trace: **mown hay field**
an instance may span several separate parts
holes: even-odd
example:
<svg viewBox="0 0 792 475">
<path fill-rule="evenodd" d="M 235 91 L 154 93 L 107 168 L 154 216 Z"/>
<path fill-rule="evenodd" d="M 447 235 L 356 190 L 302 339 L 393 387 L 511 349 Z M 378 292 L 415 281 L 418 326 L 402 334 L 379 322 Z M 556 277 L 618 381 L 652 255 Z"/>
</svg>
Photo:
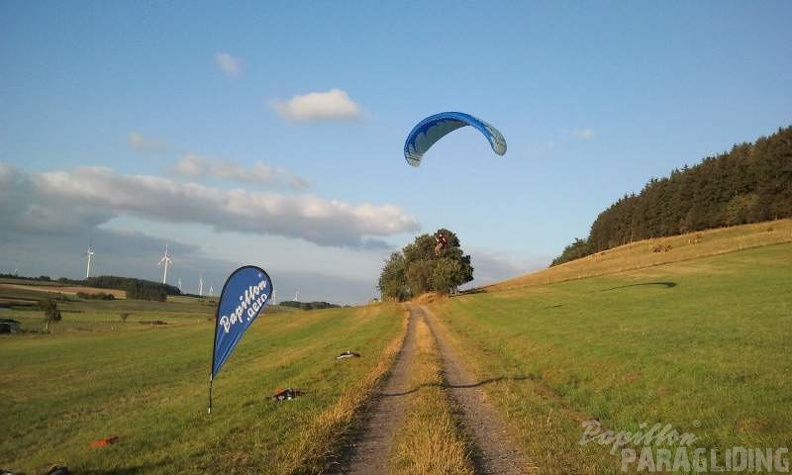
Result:
<svg viewBox="0 0 792 475">
<path fill-rule="evenodd" d="M 545 284 L 501 285 L 482 292 L 436 301 L 430 307 L 482 382 L 482 390 L 499 407 L 528 457 L 539 465 L 543 473 L 612 473 L 621 469 L 621 446 L 598 443 L 601 439 L 580 443 L 586 431 L 641 434 L 658 423 L 682 434 L 693 434 L 697 441 L 689 448 L 718 449 L 721 465 L 727 447 L 787 449 L 792 441 L 792 356 L 792 243 L 779 243 L 726 252 L 630 270 Z"/>
<path fill-rule="evenodd" d="M 339 451 L 345 440 L 334 435 L 347 432 L 355 413 L 384 372 L 403 331 L 404 312 L 397 306 L 384 305 L 317 311 L 265 311 L 251 327 L 214 381 L 214 405 L 211 417 L 207 414 L 209 373 L 213 338 L 212 306 L 201 303 L 98 302 L 73 300 L 60 303 L 64 321 L 52 325 L 52 335 L 32 332 L 0 336 L 0 416 L 3 435 L 0 441 L 0 467 L 32 474 L 51 464 L 62 463 L 76 473 L 286 473 L 333 462 L 325 456 Z M 29 330 L 41 328 L 41 313 L 31 309 L 6 312 Z M 303 390 L 301 398 L 275 403 L 271 398 L 280 387 Z M 348 349 L 361 353 L 361 358 L 335 360 L 335 356 Z M 93 442 L 115 436 L 116 442 L 103 447 L 92 447 Z M 120 320 L 120 313 L 129 313 L 126 323 Z"/>
</svg>

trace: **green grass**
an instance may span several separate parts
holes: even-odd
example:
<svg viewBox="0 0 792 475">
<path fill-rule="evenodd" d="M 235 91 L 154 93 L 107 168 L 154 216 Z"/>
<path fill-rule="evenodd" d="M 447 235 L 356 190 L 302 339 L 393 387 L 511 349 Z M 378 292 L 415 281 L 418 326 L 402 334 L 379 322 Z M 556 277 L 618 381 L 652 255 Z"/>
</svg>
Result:
<svg viewBox="0 0 792 475">
<path fill-rule="evenodd" d="M 455 338 L 460 349 L 482 379 L 502 378 L 484 388 L 505 413 L 531 458 L 537 460 L 545 473 L 562 473 L 572 469 L 589 473 L 612 473 L 620 457 L 607 454 L 607 447 L 577 444 L 583 432 L 580 422 L 596 417 L 606 429 L 637 432 L 640 424 L 670 424 L 678 431 L 697 435 L 696 447 L 788 447 L 792 441 L 792 354 L 789 350 L 792 331 L 792 244 L 784 243 L 602 276 L 465 296 L 439 302 L 432 307 Z"/>
<path fill-rule="evenodd" d="M 214 327 L 200 307 L 160 305 L 160 312 L 136 302 L 102 308 L 109 302 L 74 302 L 75 313 L 66 312 L 54 334 L 3 335 L 0 339 L 0 418 L 4 433 L 0 446 L 0 463 L 4 468 L 33 472 L 54 462 L 64 463 L 77 473 L 280 473 L 283 460 L 295 458 L 290 450 L 321 413 L 348 397 L 378 364 L 384 351 L 402 329 L 402 311 L 393 305 L 305 312 L 264 312 L 246 334 L 214 382 L 214 414 L 207 416 L 209 370 Z M 163 319 L 168 325 L 154 326 L 120 322 L 117 316 L 120 307 L 131 310 L 143 320 Z M 277 404 L 268 398 L 279 388 L 293 387 L 306 391 L 305 397 Z M 90 447 L 90 442 L 112 435 L 120 436 L 118 443 L 99 449 Z M 362 353 L 362 358 L 338 361 L 333 357 L 348 348 Z M 85 330 L 66 329 L 67 321 Z"/>
<path fill-rule="evenodd" d="M 789 447 L 792 440 L 792 351 L 792 220 L 706 232 L 698 245 L 681 236 L 658 241 L 673 246 L 669 252 L 651 253 L 652 242 L 636 243 L 494 286 L 477 293 L 437 301 L 429 307 L 439 318 L 439 328 L 480 378 L 480 388 L 503 413 L 526 455 L 546 473 L 619 473 L 620 458 L 594 442 L 581 446 L 582 422 L 595 418 L 607 429 L 634 432 L 657 423 L 697 435 L 696 447 Z M 40 292 L 0 289 L 0 305 L 13 304 L 0 317 L 20 320 L 27 333 L 0 336 L 0 467 L 32 473 L 53 463 L 64 463 L 77 473 L 319 473 L 341 450 L 335 435 L 349 431 L 354 413 L 359 410 L 395 353 L 395 342 L 404 335 L 403 309 L 389 305 L 307 312 L 269 308 L 246 334 L 216 380 L 213 416 L 206 415 L 214 306 L 209 300 L 176 298 L 164 303 L 129 301 L 88 301 L 64 296 L 59 302 L 64 321 L 53 325 L 53 334 L 43 334 L 43 312 L 17 303 L 41 299 Z M 306 390 L 305 397 L 279 404 L 268 400 L 278 387 Z M 118 443 L 96 450 L 89 443 L 114 434 L 120 437 Z M 333 357 L 344 350 L 359 351 L 364 357 L 337 361 Z M 431 394 L 431 401 L 444 402 L 440 394 Z M 140 324 L 161 319 L 167 325 Z"/>
</svg>

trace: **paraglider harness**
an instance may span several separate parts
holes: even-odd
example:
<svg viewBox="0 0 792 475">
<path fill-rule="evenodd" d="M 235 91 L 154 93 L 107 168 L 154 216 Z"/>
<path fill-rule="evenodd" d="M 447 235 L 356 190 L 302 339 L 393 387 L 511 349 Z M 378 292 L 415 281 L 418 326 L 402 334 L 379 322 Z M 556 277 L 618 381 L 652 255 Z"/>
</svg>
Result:
<svg viewBox="0 0 792 475">
<path fill-rule="evenodd" d="M 273 401 L 278 401 L 291 400 L 303 395 L 303 391 L 297 390 L 292 388 L 288 388 L 284 390 L 279 390 L 272 398 Z"/>
<path fill-rule="evenodd" d="M 435 254 L 438 255 L 448 246 L 448 242 L 446 237 L 444 233 L 438 232 L 435 236 L 436 244 L 435 249 Z"/>
<path fill-rule="evenodd" d="M 356 357 L 360 357 L 359 353 L 348 350 L 336 356 L 336 360 L 340 360 L 342 359 Z"/>
</svg>

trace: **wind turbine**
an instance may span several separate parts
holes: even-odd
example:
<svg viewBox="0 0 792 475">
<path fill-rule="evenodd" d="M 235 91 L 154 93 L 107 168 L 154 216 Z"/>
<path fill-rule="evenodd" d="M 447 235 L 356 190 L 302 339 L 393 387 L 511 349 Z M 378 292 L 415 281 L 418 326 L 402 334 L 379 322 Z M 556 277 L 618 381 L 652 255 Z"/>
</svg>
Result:
<svg viewBox="0 0 792 475">
<path fill-rule="evenodd" d="M 200 273 L 199 276 L 199 297 L 202 297 L 203 295 L 203 291 L 204 277 L 203 273 Z"/>
<path fill-rule="evenodd" d="M 181 294 L 182 291 L 182 279 L 180 278 L 178 278 L 178 287 Z"/>
<path fill-rule="evenodd" d="M 167 280 L 168 265 L 172 265 L 172 261 L 168 254 L 168 243 L 166 243 L 164 257 L 158 262 L 158 267 L 160 266 L 164 267 L 163 284 L 166 284 Z"/>
<path fill-rule="evenodd" d="M 90 243 L 87 251 L 85 255 L 87 256 L 87 265 L 86 276 L 86 280 L 89 278 L 92 258 L 95 253 L 92 249 L 92 245 Z"/>
<path fill-rule="evenodd" d="M 294 301 L 298 301 L 299 297 L 299 290 L 297 290 L 295 294 Z"/>
<path fill-rule="evenodd" d="M 209 296 L 213 296 L 214 288 L 213 290 L 213 285 L 210 284 L 209 292 Z"/>
</svg>

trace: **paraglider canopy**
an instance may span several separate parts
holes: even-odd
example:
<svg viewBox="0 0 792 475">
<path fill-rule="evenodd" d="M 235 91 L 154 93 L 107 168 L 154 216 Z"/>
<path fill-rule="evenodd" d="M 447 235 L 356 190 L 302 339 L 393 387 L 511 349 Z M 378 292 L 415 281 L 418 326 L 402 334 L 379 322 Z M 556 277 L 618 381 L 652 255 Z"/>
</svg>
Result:
<svg viewBox="0 0 792 475">
<path fill-rule="evenodd" d="M 425 118 L 412 129 L 405 142 L 404 149 L 405 158 L 411 166 L 419 166 L 423 156 L 429 148 L 446 135 L 462 127 L 471 126 L 479 130 L 488 140 L 494 152 L 498 155 L 504 155 L 507 148 L 505 138 L 495 127 L 488 123 L 471 115 L 460 112 L 443 112 Z"/>
</svg>

